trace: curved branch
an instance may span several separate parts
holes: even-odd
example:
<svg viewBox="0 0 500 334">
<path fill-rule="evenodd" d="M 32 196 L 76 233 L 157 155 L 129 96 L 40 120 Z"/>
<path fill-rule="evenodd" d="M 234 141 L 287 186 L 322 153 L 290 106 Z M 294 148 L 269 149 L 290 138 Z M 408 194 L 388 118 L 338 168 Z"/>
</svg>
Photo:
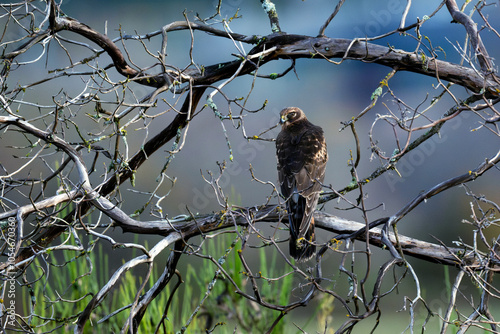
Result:
<svg viewBox="0 0 500 334">
<path fill-rule="evenodd" d="M 178 129 L 182 129 L 187 123 L 187 115 L 193 114 L 191 110 L 195 109 L 206 88 L 200 87 L 193 90 L 192 94 L 186 98 L 180 112 L 167 127 L 147 142 L 142 149 L 133 156 L 128 162 L 129 168 L 120 171 L 119 177 L 111 177 L 103 184 L 95 198 L 108 195 L 115 190 L 116 186 L 128 180 L 139 167 L 157 150 L 177 135 Z M 66 226 L 60 225 L 54 225 L 49 228 L 36 239 L 32 248 L 24 248 L 16 258 L 16 263 L 21 262 L 30 257 L 37 251 L 42 249 L 66 230 Z M 114 206 L 107 199 L 106 201 L 109 205 L 97 207 L 107 215 L 112 214 L 117 214 L 114 221 L 127 221 L 127 226 L 139 228 L 144 224 L 134 220 L 120 210 L 116 210 Z M 26 130 L 36 135 L 37 129 L 25 122 L 19 123 L 17 117 L 3 117 L 0 122 L 12 122 L 12 124 L 27 126 Z M 91 202 L 82 202 L 80 208 L 80 213 L 84 215 L 91 207 Z M 75 162 L 80 160 L 78 153 L 71 155 L 71 147 L 67 148 L 62 140 L 62 150 L 67 149 L 70 155 Z M 69 222 L 74 219 L 74 212 L 72 211 L 63 219 Z M 54 138 L 47 134 L 39 133 L 40 138 L 49 139 Z M 86 173 L 83 169 L 82 173 Z"/>
<path fill-rule="evenodd" d="M 215 36 L 227 38 L 238 41 L 251 44 L 255 44 L 259 42 L 262 36 L 258 35 L 245 35 L 226 31 L 214 28 L 212 26 L 185 21 L 175 21 L 166 25 L 160 30 L 155 31 L 144 35 L 124 35 L 121 37 L 125 40 L 131 39 L 134 40 L 147 40 L 155 36 L 169 32 L 173 31 L 190 30 L 188 29 L 203 31 Z M 113 40 L 113 43 L 121 39 L 119 38 Z"/>
<path fill-rule="evenodd" d="M 455 0 L 446 0 L 446 5 L 448 10 L 454 21 L 458 22 L 464 26 L 467 32 L 470 37 L 471 43 L 475 54 L 479 62 L 481 69 L 483 73 L 488 74 L 493 71 L 493 65 L 486 49 L 484 45 L 477 29 L 476 23 L 467 15 L 459 10 Z"/>
<path fill-rule="evenodd" d="M 394 215 L 389 218 L 389 223 L 393 225 L 403 218 L 408 213 L 425 200 L 450 188 L 474 180 L 499 162 L 500 162 L 500 150 L 494 157 L 487 159 L 479 166 L 477 168 L 466 173 L 442 182 L 422 193 L 404 207 Z"/>
<path fill-rule="evenodd" d="M 494 157 L 487 159 L 475 169 L 471 170 L 466 173 L 442 182 L 433 187 L 428 190 L 421 193 L 401 209 L 397 213 L 390 217 L 381 218 L 374 221 L 369 224 L 370 231 L 375 227 L 384 224 L 389 224 L 394 225 L 399 221 L 418 205 L 424 201 L 448 189 L 474 180 L 496 165 L 500 162 L 500 150 Z M 357 231 L 349 235 L 341 235 L 336 238 L 338 239 L 347 239 L 360 238 L 366 231 L 365 226 Z"/>
<path fill-rule="evenodd" d="M 132 219 L 120 209 L 92 188 L 89 178 L 88 171 L 79 152 L 63 140 L 55 136 L 48 132 L 43 131 L 37 128 L 25 121 L 15 116 L 0 116 L 0 124 L 14 125 L 31 134 L 36 137 L 54 145 L 66 153 L 74 162 L 79 175 L 79 181 L 78 186 L 87 199 L 97 208 L 112 219 L 116 221 L 122 221 L 126 223 L 134 224 L 138 222 Z M 22 212 L 18 210 L 20 214 Z"/>
<path fill-rule="evenodd" d="M 142 263 L 149 263 L 167 247 L 180 239 L 179 235 L 173 233 L 159 242 L 150 250 L 149 255 L 142 255 L 127 262 L 117 269 L 110 279 L 92 299 L 87 306 L 78 319 L 77 323 L 74 330 L 74 333 L 83 333 L 84 326 L 91 314 L 92 310 L 96 308 L 103 300 L 106 296 L 117 283 L 119 280 L 122 274 Z M 176 252 L 171 252 L 168 263 L 175 262 L 179 259 L 175 260 Z M 169 268 L 172 272 L 169 271 L 165 278 L 168 282 L 172 276 L 173 269 Z M 175 263 L 173 267 L 175 269 Z"/>
<path fill-rule="evenodd" d="M 235 220 L 228 219 L 224 213 L 217 213 L 201 216 L 197 216 L 188 221 L 166 223 L 162 222 L 143 222 L 141 226 L 131 226 L 127 224 L 117 223 L 124 232 L 143 234 L 151 234 L 167 236 L 171 233 L 177 232 L 185 238 L 190 238 L 194 236 L 232 227 L 236 225 L 247 227 L 249 223 L 248 217 L 252 217 L 252 223 L 263 222 L 278 222 L 284 219 L 277 205 L 269 205 L 261 207 L 243 208 L 231 211 Z M 448 247 L 404 236 L 398 234 L 398 240 L 404 254 L 432 262 L 455 266 L 459 263 L 457 255 L 463 253 L 463 249 Z M 316 210 L 314 217 L 317 228 L 339 234 L 333 239 L 338 240 L 346 239 L 349 235 L 358 240 L 365 241 L 365 237 L 364 228 L 366 224 L 349 220 Z M 371 228 L 369 243 L 382 249 L 384 246 L 382 229 Z M 464 262 L 471 265 L 475 263 L 473 255 L 469 254 L 461 258 Z M 396 239 L 392 231 L 388 238 L 396 246 Z"/>
<path fill-rule="evenodd" d="M 484 92 L 488 98 L 500 96 L 500 82 L 498 76 L 486 77 L 470 68 L 437 59 L 422 57 L 412 52 L 386 47 L 356 39 L 355 40 L 323 37 L 295 36 L 295 40 L 281 46 L 276 52 L 276 56 L 280 58 L 310 58 L 318 55 L 328 59 L 333 58 L 352 59 L 367 62 L 371 62 L 398 69 L 400 71 L 409 71 L 433 77 L 438 77 L 443 80 L 455 83 L 476 93 Z"/>
<path fill-rule="evenodd" d="M 313 37 L 301 35 L 273 34 L 260 39 L 256 36 L 244 37 L 240 34 L 232 34 L 197 24 L 187 22 L 169 24 L 165 29 L 199 29 L 220 36 L 250 43 L 261 42 L 249 52 L 248 56 L 254 55 L 275 48 L 273 52 L 268 53 L 259 60 L 261 65 L 280 58 L 284 59 L 309 58 L 319 56 L 328 59 L 332 58 L 351 59 L 367 62 L 372 62 L 400 70 L 409 71 L 441 79 L 458 84 L 477 93 L 484 93 L 487 98 L 500 96 L 500 78 L 487 70 L 487 77 L 471 68 L 433 58 L 423 57 L 415 53 L 370 43 L 360 39 L 346 39 L 323 37 Z M 147 75 L 130 67 L 125 60 L 123 54 L 110 38 L 75 20 L 65 17 L 55 19 L 55 31 L 67 30 L 77 33 L 96 43 L 108 53 L 119 73 L 144 85 L 156 87 L 163 87 L 166 83 L 164 73 Z M 183 73 L 183 77 L 177 78 L 181 83 L 192 79 L 193 85 L 208 85 L 220 80 L 227 78 L 234 74 L 241 61 L 237 60 L 229 62 L 207 66 L 202 74 L 196 70 Z M 477 42 L 482 55 L 487 63 L 487 68 L 491 69 L 486 51 L 479 38 Z M 239 75 L 244 75 L 250 73 L 256 65 L 248 64 Z M 459 13 L 454 15 L 462 17 Z M 33 44 L 33 40 L 27 43 Z"/>
<path fill-rule="evenodd" d="M 82 36 L 87 38 L 100 46 L 112 59 L 115 66 L 119 73 L 129 78 L 133 78 L 139 75 L 140 72 L 130 67 L 127 63 L 121 51 L 113 42 L 109 37 L 98 32 L 86 25 L 74 19 L 67 17 L 57 17 L 53 28 L 55 32 L 62 30 L 66 30 L 74 32 Z M 159 84 L 160 87 L 165 83 Z"/>
</svg>

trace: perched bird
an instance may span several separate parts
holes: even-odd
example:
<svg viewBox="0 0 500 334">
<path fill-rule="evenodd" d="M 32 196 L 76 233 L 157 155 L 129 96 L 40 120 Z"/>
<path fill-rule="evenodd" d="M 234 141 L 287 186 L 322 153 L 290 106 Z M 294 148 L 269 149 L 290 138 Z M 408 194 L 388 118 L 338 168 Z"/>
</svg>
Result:
<svg viewBox="0 0 500 334">
<path fill-rule="evenodd" d="M 302 110 L 295 107 L 284 108 L 280 113 L 280 122 L 283 127 L 276 140 L 277 166 L 281 193 L 285 199 L 289 220 L 290 237 L 289 246 L 290 255 L 298 261 L 304 261 L 309 259 L 316 253 L 313 212 L 314 213 L 322 187 L 328 157 L 326 144 L 322 128 L 309 122 Z"/>
</svg>

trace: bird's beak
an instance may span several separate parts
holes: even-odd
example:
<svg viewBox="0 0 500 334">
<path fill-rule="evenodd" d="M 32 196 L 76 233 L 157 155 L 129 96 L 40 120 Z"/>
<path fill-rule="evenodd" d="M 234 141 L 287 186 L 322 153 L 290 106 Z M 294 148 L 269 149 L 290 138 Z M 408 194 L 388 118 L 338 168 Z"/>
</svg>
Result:
<svg viewBox="0 0 500 334">
<path fill-rule="evenodd" d="M 282 124 L 283 124 L 287 121 L 287 117 L 286 115 L 282 115 L 280 118 L 280 119 L 279 123 Z"/>
</svg>

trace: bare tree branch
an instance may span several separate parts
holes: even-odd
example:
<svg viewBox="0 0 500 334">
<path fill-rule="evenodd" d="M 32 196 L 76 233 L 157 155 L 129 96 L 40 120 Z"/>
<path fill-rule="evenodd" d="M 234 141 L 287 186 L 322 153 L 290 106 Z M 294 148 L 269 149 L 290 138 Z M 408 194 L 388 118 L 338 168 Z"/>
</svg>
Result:
<svg viewBox="0 0 500 334">
<path fill-rule="evenodd" d="M 491 62 L 491 59 L 484 45 L 477 29 L 476 23 L 468 16 L 459 10 L 455 0 L 446 0 L 446 5 L 453 19 L 464 26 L 471 40 L 472 47 L 477 58 L 479 62 L 481 69 L 484 74 L 488 74 L 493 72 L 493 66 Z"/>
</svg>

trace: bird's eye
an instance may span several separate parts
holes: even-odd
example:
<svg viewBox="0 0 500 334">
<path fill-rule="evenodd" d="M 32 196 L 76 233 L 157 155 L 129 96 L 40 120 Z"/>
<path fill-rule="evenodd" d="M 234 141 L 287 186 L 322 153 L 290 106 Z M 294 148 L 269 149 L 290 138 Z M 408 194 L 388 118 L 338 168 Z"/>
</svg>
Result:
<svg viewBox="0 0 500 334">
<path fill-rule="evenodd" d="M 288 115 L 290 115 L 291 118 L 292 116 L 292 118 L 296 116 L 296 112 L 292 112 Z"/>
</svg>

